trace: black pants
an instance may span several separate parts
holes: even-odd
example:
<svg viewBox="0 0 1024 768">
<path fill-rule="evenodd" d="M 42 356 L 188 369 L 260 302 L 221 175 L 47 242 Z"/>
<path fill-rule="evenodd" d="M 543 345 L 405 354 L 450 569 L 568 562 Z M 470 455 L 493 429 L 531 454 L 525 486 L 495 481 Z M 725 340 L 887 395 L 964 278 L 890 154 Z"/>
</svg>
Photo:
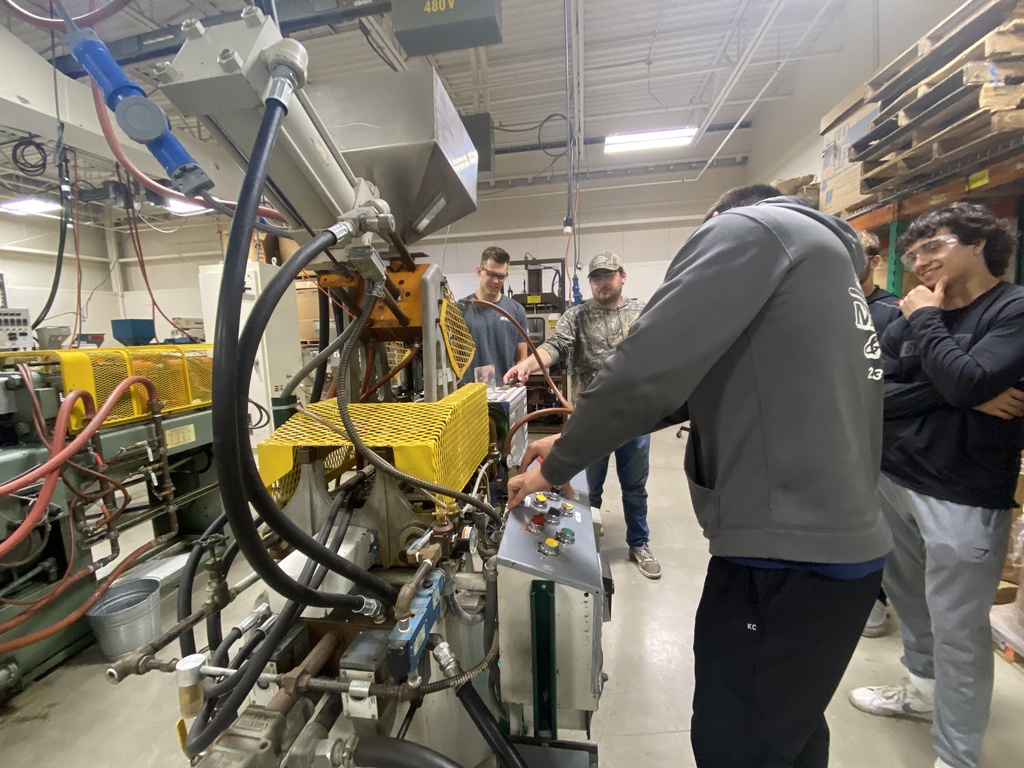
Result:
<svg viewBox="0 0 1024 768">
<path fill-rule="evenodd" d="M 824 712 L 844 673 L 879 590 L 881 571 L 855 581 L 833 580 L 805 570 L 773 570 L 745 567 L 714 556 L 710 563 L 694 627 L 695 685 L 691 740 L 698 768 L 824 768 L 828 765 L 829 733 Z"/>
</svg>

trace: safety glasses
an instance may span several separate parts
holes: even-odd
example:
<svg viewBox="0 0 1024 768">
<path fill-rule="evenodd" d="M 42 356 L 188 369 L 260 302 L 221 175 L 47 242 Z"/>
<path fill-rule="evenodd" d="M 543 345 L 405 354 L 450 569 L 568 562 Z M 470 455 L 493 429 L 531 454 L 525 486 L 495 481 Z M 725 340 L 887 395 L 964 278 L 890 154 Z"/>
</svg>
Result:
<svg viewBox="0 0 1024 768">
<path fill-rule="evenodd" d="M 947 234 L 942 234 L 925 241 L 913 249 L 907 251 L 900 258 L 906 270 L 913 270 L 919 258 L 931 259 L 941 254 L 959 241 L 957 235 Z"/>
</svg>

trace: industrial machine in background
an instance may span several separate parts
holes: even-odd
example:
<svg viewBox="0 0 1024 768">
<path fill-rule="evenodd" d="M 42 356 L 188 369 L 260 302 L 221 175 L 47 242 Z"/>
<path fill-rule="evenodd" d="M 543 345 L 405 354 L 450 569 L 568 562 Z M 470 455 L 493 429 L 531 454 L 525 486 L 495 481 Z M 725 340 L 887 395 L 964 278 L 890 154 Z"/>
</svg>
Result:
<svg viewBox="0 0 1024 768">
<path fill-rule="evenodd" d="M 565 261 L 558 259 L 536 259 L 527 254 L 528 258 L 511 262 L 510 266 L 525 268 L 526 277 L 521 291 L 511 293 L 510 298 L 524 306 L 527 317 L 527 329 L 534 344 L 541 345 L 553 332 L 559 319 L 566 309 Z M 526 383 L 527 401 L 527 412 L 555 410 L 560 404 L 560 400 L 552 391 L 545 377 L 539 373 L 534 373 Z M 533 422 L 532 427 L 537 432 L 555 433 L 561 431 L 567 416 L 562 413 L 552 413 Z M 551 381 L 564 394 L 569 393 L 569 378 L 568 367 L 562 361 L 549 370 Z"/>
<path fill-rule="evenodd" d="M 211 447 L 210 379 L 212 360 L 210 347 L 153 346 L 115 349 L 1 352 L 0 362 L 0 514 L 0 701 L 9 697 L 22 686 L 94 641 L 84 614 L 97 587 L 108 586 L 124 569 L 171 553 L 185 537 L 200 535 L 221 511 Z M 121 552 L 120 537 L 130 528 L 146 525 L 152 529 L 152 540 L 132 553 Z M 66 460 L 58 460 L 66 442 L 77 446 Z M 116 562 L 115 572 L 100 579 L 96 572 Z"/>
<path fill-rule="evenodd" d="M 195 423 L 195 446 L 209 444 L 223 512 L 193 521 L 201 531 L 182 570 L 177 623 L 108 667 L 107 679 L 114 683 L 154 671 L 172 673 L 179 692 L 182 746 L 194 766 L 309 767 L 434 765 L 476 767 L 491 757 L 514 768 L 598 764 L 588 730 L 603 687 L 601 634 L 611 590 L 601 568 L 593 522 L 585 502 L 539 493 L 523 509 L 505 510 L 504 482 L 525 451 L 526 399 L 521 390 L 489 393 L 482 383 L 456 387 L 475 353 L 471 336 L 439 267 L 417 262 L 408 245 L 475 210 L 477 154 L 434 71 L 371 74 L 307 88 L 305 50 L 256 7 L 246 7 L 237 21 L 206 29 L 197 21 L 184 22 L 185 44 L 174 61 L 157 68 L 165 94 L 185 115 L 199 119 L 247 170 L 234 211 L 223 267 L 204 284 L 205 327 L 214 346 L 206 399 L 193 397 L 179 414 L 149 394 L 149 412 L 135 385 L 153 382 L 119 369 L 120 387 L 95 392 L 104 409 L 139 406 L 123 429 L 153 429 L 153 456 L 166 456 L 173 472 L 169 419 L 208 417 L 208 432 Z M 166 137 L 164 123 L 116 73 L 98 38 L 75 28 L 60 8 L 71 30 L 66 44 L 102 85 L 107 104 L 138 140 Z M 65 433 L 79 434 L 74 461 L 88 459 L 100 493 L 114 443 L 80 452 L 96 419 L 75 421 L 66 379 L 49 453 L 39 448 L 11 476 L 54 454 L 34 475 L 53 481 Z M 217 617 L 239 588 L 228 587 L 227 570 L 241 555 L 269 591 L 245 620 L 225 634 Z M 318 354 L 302 366 L 294 315 L 294 280 L 304 273 L 316 275 L 320 315 Z M 172 147 L 160 157 L 179 191 L 231 211 L 211 196 L 212 179 Z M 246 254 L 256 225 L 297 239 L 301 247 L 279 267 L 250 263 Z M 258 385 L 268 390 L 275 429 L 251 451 L 249 400 Z M 4 498 L 20 531 L 51 490 L 27 485 Z M 36 359 L 37 374 L 17 368 L 12 374 L 41 392 L 60 361 Z M 202 606 L 192 606 L 192 585 L 203 560 L 214 584 Z M 181 533 L 180 502 L 143 512 L 175 523 L 157 541 Z M 47 514 L 68 521 L 68 539 L 77 534 L 74 516 L 59 504 Z M 56 393 L 36 419 L 41 435 L 49 429 Z M 85 518 L 110 534 L 118 519 Z M 179 347 L 186 368 L 192 355 L 208 347 Z M 296 367 L 271 365 L 295 351 Z M 13 420 L 35 412 L 18 401 Z M 195 629 L 206 621 L 205 649 Z M 264 194 L 274 210 L 258 207 Z"/>
</svg>

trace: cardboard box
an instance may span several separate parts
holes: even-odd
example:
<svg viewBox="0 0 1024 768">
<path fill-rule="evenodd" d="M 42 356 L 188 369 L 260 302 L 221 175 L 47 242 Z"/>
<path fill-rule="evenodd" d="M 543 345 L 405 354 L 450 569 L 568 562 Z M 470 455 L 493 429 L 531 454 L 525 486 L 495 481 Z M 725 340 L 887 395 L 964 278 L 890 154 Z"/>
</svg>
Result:
<svg viewBox="0 0 1024 768">
<path fill-rule="evenodd" d="M 312 284 L 300 282 L 296 284 L 296 294 L 299 324 L 299 341 L 316 343 L 319 337 L 317 327 L 314 323 L 319 320 L 318 288 Z"/>
<path fill-rule="evenodd" d="M 1015 543 L 1012 537 L 1012 526 L 1010 546 L 1003 572 L 1002 580 L 1020 585 L 1021 581 L 1021 568 L 1013 564 L 1011 560 L 1013 553 Z M 1024 475 L 1019 475 L 1015 497 L 1019 505 L 1024 497 Z M 1022 510 L 1018 505 L 1012 512 L 1014 523 L 1022 516 Z M 1019 590 L 1018 595 L 1018 603 L 1020 603 L 1024 590 Z"/>
<path fill-rule="evenodd" d="M 278 239 L 276 236 L 267 234 L 262 232 L 254 232 L 248 255 L 249 261 L 261 261 L 273 264 L 277 257 L 277 245 Z M 227 245 L 229 237 L 229 231 L 223 230 L 220 233 L 222 249 L 222 253 L 226 254 Z"/>
<path fill-rule="evenodd" d="M 823 135 L 823 160 L 821 176 L 820 209 L 825 212 L 837 214 L 866 205 L 872 200 L 872 196 L 860 193 L 860 163 L 851 163 L 849 157 L 851 144 L 861 138 L 868 132 L 871 122 L 879 113 L 879 105 L 874 103 L 853 107 L 829 129 Z"/>
</svg>

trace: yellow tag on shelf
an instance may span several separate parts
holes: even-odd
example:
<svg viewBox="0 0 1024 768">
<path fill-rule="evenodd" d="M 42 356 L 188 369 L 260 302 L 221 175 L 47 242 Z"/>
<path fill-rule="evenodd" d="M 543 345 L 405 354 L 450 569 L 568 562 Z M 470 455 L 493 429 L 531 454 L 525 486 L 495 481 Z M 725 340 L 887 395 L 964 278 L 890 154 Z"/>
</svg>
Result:
<svg viewBox="0 0 1024 768">
<path fill-rule="evenodd" d="M 989 170 L 985 169 L 969 176 L 967 180 L 967 190 L 969 191 L 989 185 Z"/>
<path fill-rule="evenodd" d="M 542 295 L 527 295 L 526 300 L 527 304 L 531 305 L 540 304 L 542 299 Z"/>
</svg>

